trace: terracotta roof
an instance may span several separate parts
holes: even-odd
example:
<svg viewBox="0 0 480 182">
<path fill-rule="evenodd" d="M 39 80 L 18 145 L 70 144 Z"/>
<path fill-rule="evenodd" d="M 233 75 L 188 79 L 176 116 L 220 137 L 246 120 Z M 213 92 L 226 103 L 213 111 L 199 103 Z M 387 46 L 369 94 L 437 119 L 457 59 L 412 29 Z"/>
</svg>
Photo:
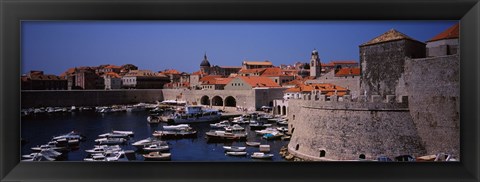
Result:
<svg viewBox="0 0 480 182">
<path fill-rule="evenodd" d="M 58 76 L 54 75 L 42 75 L 44 74 L 40 75 L 34 74 L 32 76 L 31 74 L 29 79 L 32 80 L 66 80 Z"/>
<path fill-rule="evenodd" d="M 283 70 L 277 67 L 273 68 L 266 68 L 264 72 L 260 75 L 263 76 L 271 77 L 278 76 L 288 76 L 282 71 Z"/>
<path fill-rule="evenodd" d="M 200 70 L 196 72 L 194 72 L 190 75 L 209 75 L 207 73 L 203 72 Z"/>
<path fill-rule="evenodd" d="M 254 73 L 258 73 L 262 74 L 262 72 L 264 72 L 266 68 L 258 68 L 254 69 L 242 69 L 238 72 L 241 74 Z"/>
<path fill-rule="evenodd" d="M 220 78 L 223 76 L 219 75 L 208 75 L 210 76 L 206 76 L 200 79 L 199 81 L 205 83 L 209 82 L 213 82 L 215 78 Z"/>
<path fill-rule="evenodd" d="M 360 68 L 344 68 L 340 69 L 336 74 L 335 72 L 335 76 L 349 76 L 356 75 L 354 76 L 360 75 Z"/>
<path fill-rule="evenodd" d="M 203 82 L 203 84 L 216 85 L 225 85 L 230 82 L 233 78 L 214 78 L 212 79 L 211 79 L 205 82 Z"/>
<path fill-rule="evenodd" d="M 269 61 L 244 61 L 243 64 L 250 65 L 261 65 L 266 66 L 271 65 L 273 64 Z"/>
<path fill-rule="evenodd" d="M 250 77 L 240 76 L 236 78 L 238 78 L 242 79 L 244 81 L 248 84 L 253 87 L 280 87 L 280 85 L 279 85 L 269 78 L 267 77 L 258 76 Z"/>
<path fill-rule="evenodd" d="M 109 73 L 105 73 L 105 75 L 110 77 L 113 78 L 121 78 L 120 75 L 114 72 L 107 72 Z"/>
<path fill-rule="evenodd" d="M 446 39 L 452 39 L 459 38 L 459 23 L 456 24 L 450 27 L 444 31 L 439 34 L 438 34 L 426 42 L 436 41 Z"/>
<path fill-rule="evenodd" d="M 174 69 L 171 69 L 167 70 L 161 71 L 161 73 L 166 74 L 180 74 L 180 72 Z"/>
<path fill-rule="evenodd" d="M 284 91 L 285 92 L 302 92 L 307 93 L 312 91 L 313 90 L 320 90 L 322 94 L 324 94 L 328 96 L 334 95 L 336 89 L 338 97 L 339 96 L 342 96 L 346 94 L 348 90 L 348 89 L 328 83 L 323 83 L 319 84 L 310 84 L 306 85 L 302 84 L 295 86 L 297 87 L 290 88 Z"/>
<path fill-rule="evenodd" d="M 155 73 L 155 72 L 148 70 L 131 70 L 126 74 L 124 75 L 126 76 L 130 76 L 145 77 L 143 76 L 148 77 L 167 77 L 163 74 Z"/>
<path fill-rule="evenodd" d="M 293 80 L 282 85 L 298 85 L 303 84 L 304 81 L 301 79 L 297 79 Z"/>
<path fill-rule="evenodd" d="M 120 69 L 122 67 L 120 66 L 113 65 L 109 65 L 104 68 Z"/>
<path fill-rule="evenodd" d="M 375 38 L 365 43 L 360 45 L 361 46 L 365 46 L 370 45 L 387 42 L 392 41 L 400 40 L 404 39 L 411 40 L 415 41 L 420 42 L 420 41 L 414 39 L 394 29 L 390 29 L 390 30 Z M 421 43 L 423 43 L 422 41 Z"/>
</svg>

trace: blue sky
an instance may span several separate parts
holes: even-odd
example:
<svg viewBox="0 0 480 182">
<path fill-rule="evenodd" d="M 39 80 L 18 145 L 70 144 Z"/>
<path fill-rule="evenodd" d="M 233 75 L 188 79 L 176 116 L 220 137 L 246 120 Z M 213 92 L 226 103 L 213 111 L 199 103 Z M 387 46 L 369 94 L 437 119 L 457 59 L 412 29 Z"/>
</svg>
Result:
<svg viewBox="0 0 480 182">
<path fill-rule="evenodd" d="M 287 64 L 292 64 L 298 61 L 305 62 L 309 61 L 311 51 L 315 48 L 319 51 L 321 61 L 325 63 L 334 60 L 352 60 L 359 61 L 359 45 L 370 40 L 392 28 L 420 41 L 426 41 L 456 23 L 458 21 L 23 21 L 22 26 L 22 74 L 32 70 L 42 70 L 47 74 L 60 74 L 69 68 L 77 66 L 96 66 L 102 64 L 110 64 L 121 65 L 129 63 L 134 64 L 140 68 L 155 71 L 167 69 L 174 69 L 191 73 L 198 70 L 205 51 L 212 65 L 229 66 L 240 66 L 243 60 L 251 60 L 256 61 L 271 60 L 274 65 Z"/>
</svg>

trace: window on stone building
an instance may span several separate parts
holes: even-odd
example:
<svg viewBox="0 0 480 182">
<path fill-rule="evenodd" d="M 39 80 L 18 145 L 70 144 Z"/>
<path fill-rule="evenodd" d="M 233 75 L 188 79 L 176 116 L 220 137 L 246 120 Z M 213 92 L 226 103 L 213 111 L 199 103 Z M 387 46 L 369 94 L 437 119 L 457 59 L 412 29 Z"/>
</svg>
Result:
<svg viewBox="0 0 480 182">
<path fill-rule="evenodd" d="M 326 151 L 325 150 L 321 150 L 320 153 L 320 157 L 325 157 L 326 153 Z"/>
<path fill-rule="evenodd" d="M 292 119 L 295 120 L 295 116 L 294 114 Z"/>
<path fill-rule="evenodd" d="M 295 150 L 299 150 L 299 144 L 297 144 L 295 148 Z"/>
<path fill-rule="evenodd" d="M 366 159 L 366 158 L 365 154 L 360 154 L 359 157 L 359 159 Z"/>
</svg>

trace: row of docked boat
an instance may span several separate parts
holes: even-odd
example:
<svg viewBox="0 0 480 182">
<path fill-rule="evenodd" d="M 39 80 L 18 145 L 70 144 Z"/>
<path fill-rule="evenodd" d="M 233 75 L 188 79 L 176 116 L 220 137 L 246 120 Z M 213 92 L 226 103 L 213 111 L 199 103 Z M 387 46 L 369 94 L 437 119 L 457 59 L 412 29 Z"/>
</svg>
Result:
<svg viewBox="0 0 480 182">
<path fill-rule="evenodd" d="M 249 153 L 246 152 L 246 147 L 236 146 L 223 146 L 226 155 L 235 156 L 245 156 Z M 253 152 L 253 154 L 249 157 L 256 159 L 272 159 L 274 155 L 273 154 L 265 153 L 266 151 L 263 152 L 261 151 L 257 152 Z M 260 146 L 260 143 L 258 142 L 246 142 L 248 146 Z"/>
<path fill-rule="evenodd" d="M 132 145 L 146 152 L 148 152 L 148 154 L 143 154 L 144 159 L 148 161 L 157 161 L 170 160 L 171 158 L 171 153 L 166 152 L 170 150 L 170 148 L 167 142 L 157 139 L 159 138 L 153 137 L 148 137 L 150 138 L 143 139 L 132 143 Z"/>
<path fill-rule="evenodd" d="M 26 159 L 21 161 L 49 161 L 60 160 L 65 157 L 65 153 L 78 148 L 80 141 L 83 141 L 85 137 L 78 133 L 74 131 L 61 135 L 53 137 L 47 144 L 37 146 L 30 149 L 35 152 L 26 155 L 21 156 Z"/>
</svg>

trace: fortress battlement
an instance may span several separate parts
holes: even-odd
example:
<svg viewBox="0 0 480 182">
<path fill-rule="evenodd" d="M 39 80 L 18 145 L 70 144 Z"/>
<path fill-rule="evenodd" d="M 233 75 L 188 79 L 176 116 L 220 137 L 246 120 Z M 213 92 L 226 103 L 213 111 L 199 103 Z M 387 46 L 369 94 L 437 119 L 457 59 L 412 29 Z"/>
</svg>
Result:
<svg viewBox="0 0 480 182">
<path fill-rule="evenodd" d="M 293 101 L 302 103 L 298 105 L 305 107 L 316 108 L 320 109 L 343 110 L 408 110 L 408 97 L 406 96 L 402 97 L 400 102 L 397 100 L 395 95 L 387 95 L 384 99 L 379 95 L 373 95 L 369 97 L 362 95 L 352 99 L 352 96 L 350 95 L 337 96 L 337 95 L 328 96 L 320 94 L 304 94 L 294 99 L 290 99 Z"/>
</svg>

